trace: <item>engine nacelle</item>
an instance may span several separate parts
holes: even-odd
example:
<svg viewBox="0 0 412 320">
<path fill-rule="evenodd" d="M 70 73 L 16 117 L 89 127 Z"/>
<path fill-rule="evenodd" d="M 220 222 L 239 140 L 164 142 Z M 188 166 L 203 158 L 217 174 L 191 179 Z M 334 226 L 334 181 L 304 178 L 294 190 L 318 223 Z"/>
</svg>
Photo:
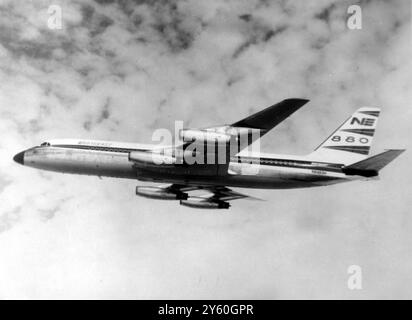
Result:
<svg viewBox="0 0 412 320">
<path fill-rule="evenodd" d="M 161 154 L 160 152 L 140 151 L 133 151 L 129 153 L 129 160 L 141 165 L 145 166 L 162 165 L 174 165 L 176 162 L 176 158 L 171 155 Z"/>
<path fill-rule="evenodd" d="M 230 207 L 230 203 L 223 201 L 213 201 L 206 199 L 201 199 L 191 198 L 188 200 L 182 200 L 180 201 L 180 205 L 181 205 L 193 208 L 204 209 L 227 209 Z"/>
<path fill-rule="evenodd" d="M 228 143 L 230 140 L 231 136 L 227 134 L 204 130 L 186 129 L 184 129 L 179 132 L 179 137 L 185 142 L 191 142 L 198 141 L 196 142 L 219 143 Z"/>
<path fill-rule="evenodd" d="M 136 195 L 142 196 L 148 198 L 154 199 L 169 200 L 184 200 L 188 199 L 188 194 L 180 191 L 173 191 L 163 188 L 159 187 L 141 186 L 137 186 L 136 189 Z"/>
</svg>

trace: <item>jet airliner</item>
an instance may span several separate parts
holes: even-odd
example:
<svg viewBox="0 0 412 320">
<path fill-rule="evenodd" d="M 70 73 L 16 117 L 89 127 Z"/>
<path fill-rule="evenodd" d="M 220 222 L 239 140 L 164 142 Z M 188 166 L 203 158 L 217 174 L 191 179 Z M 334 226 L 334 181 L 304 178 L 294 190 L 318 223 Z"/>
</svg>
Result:
<svg viewBox="0 0 412 320">
<path fill-rule="evenodd" d="M 232 124 L 198 129 L 184 129 L 178 135 L 183 139 L 178 146 L 182 152 L 176 152 L 176 146 L 166 146 L 106 141 L 75 139 L 63 139 L 49 140 L 15 155 L 14 159 L 17 163 L 34 168 L 59 172 L 134 179 L 147 182 L 163 183 L 159 186 L 136 186 L 136 194 L 149 198 L 169 200 L 179 200 L 181 205 L 194 208 L 229 209 L 231 200 L 254 197 L 233 190 L 228 187 L 272 189 L 286 189 L 324 186 L 363 179 L 372 179 L 377 177 L 380 170 L 402 153 L 403 149 L 391 149 L 370 157 L 369 153 L 381 109 L 374 107 L 362 107 L 353 114 L 310 154 L 302 156 L 270 154 L 258 152 L 250 152 L 250 146 L 309 101 L 305 99 L 287 99 Z M 208 157 L 212 154 L 212 161 L 188 163 L 186 154 Z M 224 146 L 223 161 L 217 161 L 216 148 L 210 152 L 209 145 L 220 145 Z M 192 194 L 196 189 L 206 194 L 198 196 Z"/>
</svg>

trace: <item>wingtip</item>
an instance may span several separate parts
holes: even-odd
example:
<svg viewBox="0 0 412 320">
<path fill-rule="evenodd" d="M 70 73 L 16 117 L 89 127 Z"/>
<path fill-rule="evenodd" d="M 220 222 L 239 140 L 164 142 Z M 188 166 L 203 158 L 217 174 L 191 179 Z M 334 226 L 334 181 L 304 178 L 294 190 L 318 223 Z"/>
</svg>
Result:
<svg viewBox="0 0 412 320">
<path fill-rule="evenodd" d="M 285 102 L 296 103 L 305 104 L 311 100 L 304 98 L 289 98 L 284 100 Z"/>
</svg>

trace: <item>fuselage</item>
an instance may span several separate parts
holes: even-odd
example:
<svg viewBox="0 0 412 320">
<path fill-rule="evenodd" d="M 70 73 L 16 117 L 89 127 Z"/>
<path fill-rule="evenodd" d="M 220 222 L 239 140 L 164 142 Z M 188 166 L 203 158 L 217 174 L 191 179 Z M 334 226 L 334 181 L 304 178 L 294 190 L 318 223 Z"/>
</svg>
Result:
<svg viewBox="0 0 412 320">
<path fill-rule="evenodd" d="M 91 175 L 133 179 L 166 183 L 203 185 L 210 186 L 222 185 L 236 187 L 271 189 L 280 189 L 313 187 L 333 184 L 358 179 L 356 176 L 348 176 L 342 172 L 343 164 L 322 162 L 316 161 L 304 156 L 296 156 L 269 154 L 239 154 L 231 157 L 229 163 L 224 172 L 218 169 L 214 171 L 217 166 L 182 165 L 166 166 L 159 165 L 149 166 L 140 166 L 129 159 L 129 153 L 136 151 L 151 153 L 165 146 L 143 144 L 90 140 L 60 139 L 62 140 L 52 140 L 17 154 L 14 159 L 18 162 L 27 166 L 40 169 L 66 173 Z"/>
</svg>

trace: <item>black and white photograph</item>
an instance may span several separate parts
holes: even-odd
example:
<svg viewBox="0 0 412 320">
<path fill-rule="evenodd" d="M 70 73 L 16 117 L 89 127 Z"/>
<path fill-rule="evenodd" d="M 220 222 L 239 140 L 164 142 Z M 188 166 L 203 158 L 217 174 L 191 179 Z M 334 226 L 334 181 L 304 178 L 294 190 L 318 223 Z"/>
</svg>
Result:
<svg viewBox="0 0 412 320">
<path fill-rule="evenodd" d="M 192 318 L 197 315 L 234 317 L 256 315 L 256 300 L 412 300 L 412 248 L 411 145 L 412 97 L 411 0 L 72 0 L 0 0 L 0 300 L 162 300 L 152 313 L 159 317 Z M 200 308 L 178 303 L 183 300 L 210 301 L 233 301 L 222 304 L 205 304 Z"/>
</svg>

